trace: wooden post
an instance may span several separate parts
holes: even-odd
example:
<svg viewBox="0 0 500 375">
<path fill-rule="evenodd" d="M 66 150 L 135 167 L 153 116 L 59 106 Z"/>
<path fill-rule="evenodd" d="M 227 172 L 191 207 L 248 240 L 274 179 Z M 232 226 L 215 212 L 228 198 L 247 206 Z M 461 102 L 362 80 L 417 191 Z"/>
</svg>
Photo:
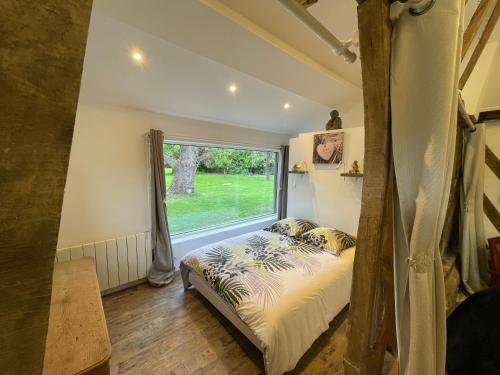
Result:
<svg viewBox="0 0 500 375">
<path fill-rule="evenodd" d="M 455 218 L 460 207 L 460 196 L 462 172 L 463 136 L 464 128 L 465 126 L 464 121 L 459 111 L 458 116 L 458 123 L 456 131 L 456 142 L 454 154 L 453 168 L 450 186 L 450 192 L 446 215 L 439 246 L 441 254 L 444 254 L 449 248 L 449 244 L 454 234 L 458 242 L 458 228 L 453 224 L 457 224 Z"/>
<path fill-rule="evenodd" d="M 393 177 L 392 160 L 390 153 L 390 63 L 391 43 L 390 0 L 359 0 L 358 13 L 363 84 L 363 92 L 365 119 L 365 136 L 364 175 L 361 212 L 357 237 L 357 248 L 355 258 L 350 310 L 347 332 L 347 345 L 344 357 L 344 370 L 346 375 L 356 375 L 361 374 L 372 375 L 380 373 L 387 344 L 394 335 L 393 271 L 392 266 L 393 249 L 392 232 L 392 182 Z"/>
<path fill-rule="evenodd" d="M 1 374 L 41 374 L 47 330 L 53 268 L 66 175 L 71 144 L 92 0 L 48 0 L 40 1 L 18 0 L 1 0 L 0 5 L 0 193 L 0 366 Z"/>
</svg>

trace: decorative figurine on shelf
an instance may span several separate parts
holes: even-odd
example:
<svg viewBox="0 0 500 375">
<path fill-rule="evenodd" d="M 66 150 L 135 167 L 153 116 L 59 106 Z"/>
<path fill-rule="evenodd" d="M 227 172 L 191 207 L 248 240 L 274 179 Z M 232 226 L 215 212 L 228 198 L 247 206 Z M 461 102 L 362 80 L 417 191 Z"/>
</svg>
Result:
<svg viewBox="0 0 500 375">
<path fill-rule="evenodd" d="M 358 162 L 359 161 L 355 160 L 352 165 L 352 169 L 348 172 L 351 174 L 361 174 L 359 167 Z"/>
<path fill-rule="evenodd" d="M 330 113 L 330 115 L 331 119 L 327 122 L 326 126 L 326 130 L 333 130 L 342 129 L 342 121 L 340 117 L 339 116 L 339 112 L 336 110 L 332 110 Z"/>
<path fill-rule="evenodd" d="M 305 161 L 300 161 L 302 162 L 297 163 L 296 162 L 292 168 L 292 172 L 297 173 L 303 174 L 307 173 L 307 165 Z"/>
</svg>

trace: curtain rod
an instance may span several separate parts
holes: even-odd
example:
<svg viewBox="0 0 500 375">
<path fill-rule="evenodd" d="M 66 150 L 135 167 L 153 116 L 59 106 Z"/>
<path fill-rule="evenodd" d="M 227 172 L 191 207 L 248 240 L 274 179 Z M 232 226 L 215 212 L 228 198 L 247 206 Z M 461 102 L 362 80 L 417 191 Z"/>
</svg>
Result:
<svg viewBox="0 0 500 375">
<path fill-rule="evenodd" d="M 331 47 L 336 55 L 343 56 L 344 60 L 349 63 L 355 62 L 357 57 L 355 53 L 351 51 L 346 47 L 350 44 L 341 41 L 338 39 L 328 30 L 300 4 L 295 0 L 278 0 L 286 9 L 294 15 L 307 27 L 316 34 L 316 36 Z"/>
</svg>

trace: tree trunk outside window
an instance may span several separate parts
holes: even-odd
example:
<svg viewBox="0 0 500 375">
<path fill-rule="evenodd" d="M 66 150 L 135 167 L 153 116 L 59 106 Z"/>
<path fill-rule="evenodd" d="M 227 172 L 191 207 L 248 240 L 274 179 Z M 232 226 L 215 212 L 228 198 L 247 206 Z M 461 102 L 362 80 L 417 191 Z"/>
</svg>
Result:
<svg viewBox="0 0 500 375">
<path fill-rule="evenodd" d="M 205 158 L 205 149 L 195 146 L 181 145 L 180 150 L 179 157 L 176 159 L 170 155 L 164 154 L 165 162 L 173 169 L 173 179 L 167 193 L 170 194 L 191 194 L 195 192 L 195 175 L 199 162 Z"/>
</svg>

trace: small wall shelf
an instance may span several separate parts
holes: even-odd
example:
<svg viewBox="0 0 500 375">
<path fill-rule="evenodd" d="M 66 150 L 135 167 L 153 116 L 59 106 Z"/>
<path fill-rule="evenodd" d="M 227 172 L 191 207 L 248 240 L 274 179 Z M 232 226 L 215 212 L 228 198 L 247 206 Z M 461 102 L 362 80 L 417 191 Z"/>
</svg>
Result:
<svg viewBox="0 0 500 375">
<path fill-rule="evenodd" d="M 344 177 L 355 177 L 359 178 L 363 177 L 363 173 L 341 173 L 340 175 Z"/>
<path fill-rule="evenodd" d="M 300 174 L 304 175 L 309 173 L 306 171 L 295 171 L 291 170 L 287 172 L 290 174 Z"/>
</svg>

